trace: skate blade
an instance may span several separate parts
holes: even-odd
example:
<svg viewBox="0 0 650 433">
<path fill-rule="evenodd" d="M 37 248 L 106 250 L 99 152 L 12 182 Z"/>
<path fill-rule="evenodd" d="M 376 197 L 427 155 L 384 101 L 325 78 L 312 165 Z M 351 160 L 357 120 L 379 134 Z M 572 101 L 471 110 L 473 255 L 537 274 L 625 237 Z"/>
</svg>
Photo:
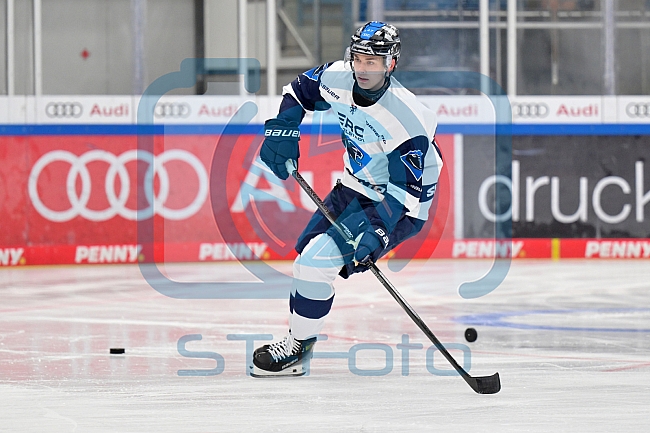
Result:
<svg viewBox="0 0 650 433">
<path fill-rule="evenodd" d="M 250 376 L 257 378 L 292 377 L 303 376 L 306 372 L 301 364 L 291 366 L 281 371 L 275 372 L 260 369 L 254 365 L 249 365 L 249 372 Z"/>
</svg>

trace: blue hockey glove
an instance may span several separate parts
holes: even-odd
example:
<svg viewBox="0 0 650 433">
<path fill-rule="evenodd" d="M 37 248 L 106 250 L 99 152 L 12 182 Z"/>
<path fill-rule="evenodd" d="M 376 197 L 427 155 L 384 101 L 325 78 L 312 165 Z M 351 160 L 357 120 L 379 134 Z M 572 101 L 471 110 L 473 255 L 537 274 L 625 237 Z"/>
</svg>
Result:
<svg viewBox="0 0 650 433">
<path fill-rule="evenodd" d="M 363 211 L 353 213 L 338 223 L 346 234 L 344 238 L 334 226 L 330 227 L 327 232 L 335 241 L 341 252 L 345 263 L 348 264 L 354 261 L 365 264 L 369 260 L 375 261 L 388 244 L 388 236 L 383 228 L 372 226 Z"/>
<path fill-rule="evenodd" d="M 363 234 L 360 239 L 354 255 L 354 260 L 362 264 L 366 264 L 371 260 L 376 261 L 383 250 L 388 246 L 389 238 L 385 231 L 381 228 L 369 227 Z"/>
<path fill-rule="evenodd" d="M 276 119 L 270 119 L 265 122 L 265 139 L 260 151 L 260 156 L 262 160 L 271 170 L 276 176 L 283 180 L 287 179 L 289 176 L 286 166 L 286 161 L 290 159 L 296 161 L 296 166 L 299 156 L 299 147 L 298 143 L 300 138 L 298 123 L 294 121 L 274 118 Z"/>
</svg>

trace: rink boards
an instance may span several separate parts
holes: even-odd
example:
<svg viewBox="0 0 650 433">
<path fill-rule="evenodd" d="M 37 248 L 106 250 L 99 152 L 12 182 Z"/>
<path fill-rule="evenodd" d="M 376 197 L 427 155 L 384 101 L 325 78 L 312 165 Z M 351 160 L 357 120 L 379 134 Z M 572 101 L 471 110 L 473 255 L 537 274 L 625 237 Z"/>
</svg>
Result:
<svg viewBox="0 0 650 433">
<path fill-rule="evenodd" d="M 38 99 L 0 100 L 0 192 L 2 196 L 0 246 L 0 266 L 43 264 L 171 262 L 292 259 L 294 242 L 315 208 L 294 182 L 280 182 L 255 160 L 262 141 L 262 120 L 277 108 L 277 98 L 190 98 L 161 100 L 154 110 L 154 125 L 138 124 L 137 99 L 129 97 L 45 97 Z M 584 258 L 646 259 L 650 257 L 650 174 L 646 162 L 650 157 L 650 131 L 642 110 L 648 102 L 622 98 L 520 98 L 512 103 L 513 125 L 495 125 L 491 102 L 485 97 L 423 97 L 440 118 L 437 139 L 445 160 L 431 218 L 421 233 L 389 255 L 399 258 Z M 325 116 L 302 127 L 300 171 L 322 197 L 339 177 L 343 151 L 336 126 Z M 502 176 L 503 154 L 499 154 L 505 135 L 510 146 L 508 178 Z M 243 123 L 234 114 L 248 102 L 254 102 L 256 108 Z M 495 203 L 495 189 L 504 187 L 515 199 Z M 506 235 L 511 220 L 513 239 Z"/>
</svg>

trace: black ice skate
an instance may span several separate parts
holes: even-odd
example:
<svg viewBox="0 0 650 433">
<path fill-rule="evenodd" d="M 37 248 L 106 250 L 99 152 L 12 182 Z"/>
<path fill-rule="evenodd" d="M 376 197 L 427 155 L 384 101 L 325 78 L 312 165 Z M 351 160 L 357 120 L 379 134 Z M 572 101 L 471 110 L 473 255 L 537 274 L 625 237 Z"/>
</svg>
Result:
<svg viewBox="0 0 650 433">
<path fill-rule="evenodd" d="M 317 338 L 312 338 L 305 340 L 297 340 L 290 334 L 281 341 L 260 347 L 253 354 L 253 365 L 250 366 L 251 376 L 258 377 L 303 376 L 306 372 L 304 365 L 312 356 L 312 350 Z"/>
</svg>

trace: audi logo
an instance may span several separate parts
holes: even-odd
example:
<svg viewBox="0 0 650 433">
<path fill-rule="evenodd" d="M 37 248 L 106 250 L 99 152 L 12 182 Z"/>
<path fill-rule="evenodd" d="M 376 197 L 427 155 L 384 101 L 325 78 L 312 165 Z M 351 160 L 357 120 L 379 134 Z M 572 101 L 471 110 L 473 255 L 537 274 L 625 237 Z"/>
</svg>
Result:
<svg viewBox="0 0 650 433">
<path fill-rule="evenodd" d="M 626 106 L 626 114 L 630 117 L 646 118 L 650 118 L 650 102 L 646 103 L 631 103 Z"/>
<path fill-rule="evenodd" d="M 46 115 L 51 118 L 76 118 L 80 117 L 83 111 L 83 108 L 81 104 L 76 102 L 51 102 L 46 105 L 45 110 Z"/>
<path fill-rule="evenodd" d="M 517 118 L 542 118 L 546 117 L 549 113 L 549 108 L 546 104 L 542 103 L 516 103 L 512 105 L 513 116 Z"/>
<path fill-rule="evenodd" d="M 152 217 L 154 213 L 170 220 L 182 220 L 190 217 L 199 211 L 207 197 L 209 181 L 206 169 L 196 156 L 184 150 L 175 149 L 166 151 L 154 157 L 151 153 L 145 151 L 129 150 L 118 156 L 104 150 L 91 150 L 79 156 L 65 150 L 57 150 L 46 153 L 34 164 L 29 177 L 28 190 L 32 203 L 39 214 L 50 221 L 65 222 L 79 216 L 91 221 L 105 221 L 117 215 L 129 220 L 144 220 Z M 170 179 L 164 163 L 175 160 L 185 162 L 194 170 L 198 178 L 198 191 L 190 204 L 180 209 L 171 209 L 165 206 L 170 190 Z M 71 164 L 66 179 L 67 198 L 71 208 L 63 210 L 52 210 L 43 203 L 39 194 L 38 183 L 39 177 L 44 168 L 56 161 Z M 145 209 L 132 209 L 125 207 L 131 191 L 129 175 L 126 168 L 126 162 L 139 160 L 149 165 L 144 177 L 144 190 L 148 205 Z M 106 162 L 109 166 L 104 179 L 104 189 L 109 206 L 99 211 L 87 207 L 92 188 L 88 164 L 96 161 Z M 159 181 L 158 193 L 154 195 L 153 181 L 157 174 Z M 78 195 L 76 186 L 78 177 L 81 181 L 81 190 Z M 120 181 L 119 191 L 116 191 L 116 175 Z"/>
<path fill-rule="evenodd" d="M 158 103 L 155 108 L 154 113 L 155 117 L 160 118 L 185 118 L 190 115 L 191 111 L 189 104 L 185 103 Z"/>
</svg>

